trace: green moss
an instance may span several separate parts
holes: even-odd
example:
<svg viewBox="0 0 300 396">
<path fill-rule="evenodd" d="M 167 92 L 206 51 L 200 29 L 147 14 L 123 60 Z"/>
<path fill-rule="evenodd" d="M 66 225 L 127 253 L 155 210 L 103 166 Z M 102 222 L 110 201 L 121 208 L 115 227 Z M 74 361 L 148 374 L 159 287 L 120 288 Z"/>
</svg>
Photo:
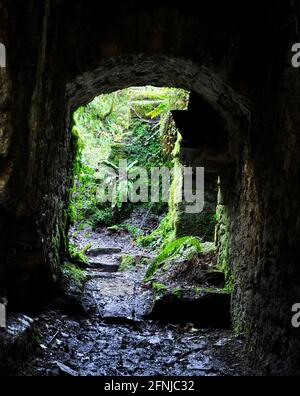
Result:
<svg viewBox="0 0 300 396">
<path fill-rule="evenodd" d="M 181 150 L 182 136 L 178 130 L 177 135 L 177 139 L 174 146 L 172 153 L 173 158 L 178 158 L 180 156 Z"/>
<path fill-rule="evenodd" d="M 152 289 L 153 289 L 157 297 L 166 294 L 168 290 L 167 286 L 159 282 L 154 282 L 152 285 Z"/>
<path fill-rule="evenodd" d="M 140 261 L 140 264 L 143 266 L 148 266 L 151 262 L 152 260 L 150 258 L 146 257 L 142 257 Z"/>
<path fill-rule="evenodd" d="M 214 242 L 202 242 L 201 247 L 202 245 L 202 251 L 204 254 L 212 252 L 215 252 L 216 250 L 216 246 Z"/>
<path fill-rule="evenodd" d="M 177 287 L 172 290 L 172 294 L 179 299 L 181 299 L 183 296 L 183 290 L 179 287 Z"/>
<path fill-rule="evenodd" d="M 86 244 L 80 251 L 82 254 L 86 254 L 86 253 L 92 246 L 92 244 L 90 243 Z M 85 234 L 86 237 L 89 237 L 89 234 Z"/>
<path fill-rule="evenodd" d="M 124 271 L 132 270 L 136 265 L 136 260 L 135 256 L 130 255 L 126 255 L 121 257 L 119 271 L 123 272 Z"/>
<path fill-rule="evenodd" d="M 117 225 L 114 225 L 107 228 L 107 230 L 111 233 L 118 233 L 121 229 L 121 227 Z"/>
<path fill-rule="evenodd" d="M 33 329 L 33 332 L 31 336 L 31 339 L 34 344 L 35 345 L 37 346 L 41 344 L 42 342 L 42 337 L 40 333 L 37 329 Z"/>
<path fill-rule="evenodd" d="M 161 222 L 158 228 L 149 235 L 142 237 L 138 238 L 137 244 L 143 247 L 159 248 L 163 248 L 173 241 L 177 238 L 177 233 L 178 217 L 179 211 L 178 204 L 175 203 L 175 190 L 179 183 L 175 176 L 171 182 L 170 191 L 169 203 L 168 208 L 168 212 Z M 180 166 L 178 159 L 174 159 L 174 166 Z"/>
<path fill-rule="evenodd" d="M 73 203 L 71 202 L 68 207 L 67 212 L 69 223 L 70 225 L 74 225 L 76 220 L 76 209 Z"/>
<path fill-rule="evenodd" d="M 230 251 L 231 237 L 229 227 L 229 216 L 226 207 L 222 205 L 218 205 L 217 210 L 216 216 L 218 233 L 218 259 L 217 268 L 225 273 L 225 286 L 226 290 L 231 291 L 233 290 L 234 278 L 232 268 L 230 264 Z"/>
<path fill-rule="evenodd" d="M 228 290 L 225 288 L 220 288 L 206 287 L 208 288 L 203 288 L 202 290 L 208 293 L 227 294 L 228 294 Z"/>
<path fill-rule="evenodd" d="M 170 213 L 168 213 L 161 222 L 158 228 L 150 234 L 146 236 L 139 237 L 137 240 L 137 246 L 156 248 L 160 247 L 161 245 L 165 245 L 175 239 L 175 232 L 172 218 Z"/>
<path fill-rule="evenodd" d="M 83 271 L 74 265 L 68 262 L 65 262 L 62 269 L 63 276 L 64 276 L 69 280 L 71 280 L 75 282 L 78 286 L 82 286 L 86 279 L 86 276 Z"/>
<path fill-rule="evenodd" d="M 126 256 L 122 256 L 120 260 L 120 264 L 119 271 L 123 272 L 124 271 L 128 271 L 133 269 L 138 265 L 143 266 L 150 265 L 148 264 L 152 261 L 149 258 L 145 257 L 138 258 L 138 257 L 131 255 L 124 255 Z"/>
<path fill-rule="evenodd" d="M 71 260 L 77 263 L 87 264 L 88 260 L 88 259 L 85 254 L 88 249 L 90 246 L 90 245 L 83 249 L 79 251 L 75 245 L 74 244 L 70 244 L 69 247 L 69 253 Z"/>
</svg>

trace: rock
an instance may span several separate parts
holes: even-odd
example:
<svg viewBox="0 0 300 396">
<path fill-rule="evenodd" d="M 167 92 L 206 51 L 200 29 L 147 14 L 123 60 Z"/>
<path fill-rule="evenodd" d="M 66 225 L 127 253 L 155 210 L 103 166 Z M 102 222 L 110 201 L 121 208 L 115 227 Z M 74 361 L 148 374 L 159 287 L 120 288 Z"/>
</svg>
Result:
<svg viewBox="0 0 300 396">
<path fill-rule="evenodd" d="M 17 371 L 18 367 L 32 350 L 35 345 L 33 334 L 34 334 L 34 320 L 27 316 L 20 314 L 12 314 L 8 315 L 6 328 L 0 330 L 0 375 L 4 376 L 13 375 Z"/>
<path fill-rule="evenodd" d="M 152 312 L 145 318 L 159 321 L 172 323 L 192 323 L 196 326 L 201 327 L 230 328 L 230 321 L 231 317 L 230 312 L 230 303 L 231 297 L 230 293 L 209 289 L 203 289 L 200 294 L 196 293 L 192 294 L 183 293 L 182 297 L 180 298 L 171 293 L 168 293 L 162 296 L 155 301 Z"/>
<path fill-rule="evenodd" d="M 122 252 L 122 250 L 121 248 L 113 247 L 96 247 L 98 248 L 89 249 L 86 254 L 91 257 L 96 257 L 100 255 L 111 254 L 118 254 Z"/>
<path fill-rule="evenodd" d="M 110 273 L 117 272 L 119 268 L 119 264 L 117 263 L 113 263 L 109 262 L 107 263 L 93 262 L 89 262 L 89 267 L 92 268 L 97 269 L 104 272 L 108 272 Z"/>
<path fill-rule="evenodd" d="M 57 367 L 58 365 L 60 375 L 65 376 L 78 376 L 77 372 L 62 363 L 58 362 L 56 362 Z"/>
<path fill-rule="evenodd" d="M 113 274 L 103 273 L 102 275 L 87 282 L 83 295 L 82 302 L 87 312 L 94 310 L 99 314 L 101 318 L 114 323 L 127 322 L 137 322 L 141 321 L 142 317 L 150 313 L 153 305 L 153 294 L 152 290 L 142 288 L 140 280 L 135 278 L 133 274 L 129 276 L 119 273 Z"/>
<path fill-rule="evenodd" d="M 199 278 L 195 278 L 195 282 L 199 283 L 200 284 L 205 284 L 213 286 L 220 288 L 223 288 L 225 284 L 225 276 L 224 272 L 215 270 L 212 270 L 208 271 L 203 271 L 199 274 Z"/>
<path fill-rule="evenodd" d="M 54 299 L 51 304 L 52 305 L 56 308 L 57 308 L 63 311 L 64 313 L 76 315 L 83 315 L 86 313 L 81 301 L 81 294 L 75 295 L 70 294 L 66 293 Z"/>
</svg>

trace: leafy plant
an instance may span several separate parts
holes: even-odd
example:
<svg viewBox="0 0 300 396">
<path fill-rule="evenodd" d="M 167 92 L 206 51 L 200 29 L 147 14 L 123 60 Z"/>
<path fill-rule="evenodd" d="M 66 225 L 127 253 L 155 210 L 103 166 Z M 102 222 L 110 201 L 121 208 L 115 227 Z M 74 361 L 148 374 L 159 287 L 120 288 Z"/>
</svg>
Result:
<svg viewBox="0 0 300 396">
<path fill-rule="evenodd" d="M 166 244 L 175 239 L 174 227 L 170 212 L 169 211 L 160 223 L 158 227 L 151 234 L 144 236 L 140 236 L 137 240 L 137 244 L 142 247 L 154 249 L 161 247 L 164 243 Z"/>
<path fill-rule="evenodd" d="M 128 165 L 125 170 L 127 177 L 123 178 L 116 173 L 108 174 L 104 177 L 103 184 L 112 191 L 112 200 L 111 205 L 112 209 L 121 210 L 131 190 L 133 183 L 131 176 L 135 171 L 134 167 L 138 161 L 134 161 Z M 118 171 L 118 167 L 112 163 L 108 161 L 103 161 L 104 164 L 109 166 Z"/>
<path fill-rule="evenodd" d="M 150 279 L 159 268 L 163 266 L 163 264 L 170 260 L 179 259 L 189 260 L 193 258 L 197 254 L 201 253 L 202 249 L 200 241 L 198 237 L 187 236 L 175 240 L 166 245 L 162 250 L 156 257 L 153 262 L 149 267 L 146 273 L 145 279 Z"/>
</svg>

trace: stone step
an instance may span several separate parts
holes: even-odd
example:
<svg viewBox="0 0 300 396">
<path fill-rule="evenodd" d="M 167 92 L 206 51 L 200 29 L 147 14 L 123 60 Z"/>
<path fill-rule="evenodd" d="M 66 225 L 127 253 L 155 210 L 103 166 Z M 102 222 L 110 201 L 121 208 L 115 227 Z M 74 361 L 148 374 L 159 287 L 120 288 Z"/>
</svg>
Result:
<svg viewBox="0 0 300 396">
<path fill-rule="evenodd" d="M 88 263 L 88 267 L 92 269 L 96 269 L 103 272 L 114 273 L 112 272 L 117 272 L 119 268 L 119 264 L 116 262 L 103 262 L 91 261 L 89 262 Z"/>
<path fill-rule="evenodd" d="M 224 288 L 225 284 L 225 276 L 224 272 L 216 270 L 204 270 L 198 273 L 194 278 L 194 282 L 200 284 L 198 285 L 202 285 L 204 284 L 214 286 L 221 289 Z"/>
<path fill-rule="evenodd" d="M 122 250 L 121 248 L 113 247 L 95 247 L 97 248 L 92 248 L 87 251 L 86 254 L 91 257 L 96 257 L 100 255 L 114 254 L 118 254 L 122 252 Z"/>
<path fill-rule="evenodd" d="M 152 290 L 143 287 L 141 282 L 132 275 L 128 276 L 119 273 L 113 274 L 103 273 L 98 275 L 86 283 L 82 301 L 84 307 L 87 312 L 98 312 L 101 318 L 110 322 L 117 323 L 140 322 L 142 318 L 150 313 L 153 306 L 153 294 Z"/>
<path fill-rule="evenodd" d="M 198 327 L 225 328 L 230 328 L 231 321 L 230 308 L 231 294 L 223 291 L 208 289 L 204 289 L 198 293 L 183 293 L 183 295 L 179 297 L 170 292 L 156 299 L 152 312 L 145 318 L 174 324 L 191 323 Z"/>
</svg>

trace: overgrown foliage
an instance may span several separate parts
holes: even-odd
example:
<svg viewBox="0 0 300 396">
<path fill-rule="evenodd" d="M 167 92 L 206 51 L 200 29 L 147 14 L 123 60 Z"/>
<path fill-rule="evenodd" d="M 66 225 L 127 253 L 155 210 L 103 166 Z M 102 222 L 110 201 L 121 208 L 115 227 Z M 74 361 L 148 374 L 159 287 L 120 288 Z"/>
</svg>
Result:
<svg viewBox="0 0 300 396">
<path fill-rule="evenodd" d="M 160 224 L 151 234 L 144 236 L 140 236 L 137 240 L 137 244 L 142 247 L 151 249 L 157 249 L 162 247 L 166 245 L 170 242 L 175 239 L 175 227 L 173 219 L 170 210 L 164 217 Z"/>
<path fill-rule="evenodd" d="M 88 260 L 88 259 L 85 253 L 87 253 L 86 252 L 90 246 L 90 245 L 87 246 L 81 250 L 77 250 L 79 249 L 73 244 L 69 244 L 69 253 L 71 261 L 77 264 L 83 264 L 83 265 L 87 264 Z"/>
<path fill-rule="evenodd" d="M 191 236 L 187 236 L 175 240 L 167 244 L 156 257 L 150 265 L 147 270 L 146 274 L 145 279 L 148 280 L 154 275 L 156 271 L 164 265 L 167 261 L 178 260 L 190 260 L 196 255 L 202 253 L 202 247 L 199 238 Z"/>
<path fill-rule="evenodd" d="M 181 210 L 178 205 L 174 200 L 175 194 L 175 190 L 180 182 L 177 178 L 182 176 L 175 175 L 171 182 L 169 198 L 168 209 L 166 214 L 160 224 L 158 228 L 149 235 L 143 236 L 137 239 L 138 246 L 139 245 L 146 248 L 157 249 L 163 249 L 166 245 L 174 240 L 178 237 L 177 233 L 178 223 L 178 216 Z M 181 166 L 179 158 L 180 157 L 182 137 L 180 133 L 177 130 L 176 142 L 175 140 L 170 154 L 171 162 L 174 167 L 180 168 Z"/>
<path fill-rule="evenodd" d="M 159 282 L 153 282 L 152 287 L 153 291 L 154 290 L 156 297 L 158 297 L 162 296 L 167 293 L 168 289 L 167 286 Z"/>
<path fill-rule="evenodd" d="M 130 88 L 95 98 L 93 102 L 77 110 L 74 115 L 75 126 L 73 132 L 77 145 L 77 157 L 73 167 L 75 178 L 74 186 L 71 192 L 72 198 L 69 210 L 69 218 L 78 224 L 87 224 L 95 227 L 101 225 L 110 226 L 114 225 L 125 215 L 132 210 L 134 204 L 129 203 L 123 204 L 122 194 L 131 188 L 130 181 L 125 180 L 117 184 L 120 190 L 116 192 L 115 199 L 110 203 L 102 203 L 97 194 L 101 185 L 113 182 L 108 174 L 104 175 L 101 169 L 104 163 L 114 169 L 118 167 L 119 160 L 126 159 L 128 166 L 127 172 L 134 172 L 135 166 L 140 166 L 148 170 L 153 167 L 172 166 L 172 154 L 177 140 L 178 132 L 174 124 L 171 114 L 171 110 L 183 110 L 187 108 L 189 93 L 180 89 L 144 87 L 140 88 Z M 154 203 L 150 208 L 154 212 L 163 213 L 168 208 L 164 202 Z"/>
</svg>

